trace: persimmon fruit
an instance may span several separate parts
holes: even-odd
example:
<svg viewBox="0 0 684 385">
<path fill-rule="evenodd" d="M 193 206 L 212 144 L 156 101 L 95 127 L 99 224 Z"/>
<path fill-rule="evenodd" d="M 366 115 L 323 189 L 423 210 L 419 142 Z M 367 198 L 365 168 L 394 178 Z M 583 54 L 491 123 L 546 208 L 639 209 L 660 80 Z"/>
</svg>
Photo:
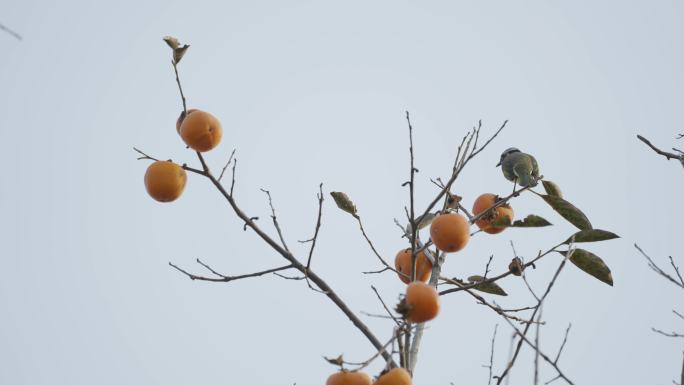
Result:
<svg viewBox="0 0 684 385">
<path fill-rule="evenodd" d="M 372 385 L 372 378 L 367 374 L 363 372 L 357 372 L 339 371 L 329 376 L 326 382 L 326 385 Z"/>
<path fill-rule="evenodd" d="M 379 377 L 377 381 L 373 385 L 412 385 L 412 379 L 409 373 L 406 369 L 402 368 L 394 368 Z"/>
<path fill-rule="evenodd" d="M 436 217 L 431 224 L 430 233 L 432 241 L 438 249 L 444 252 L 456 252 L 462 250 L 467 244 L 470 238 L 470 225 L 467 219 L 459 213 L 446 213 Z"/>
<path fill-rule="evenodd" d="M 513 223 L 514 213 L 512 207 L 507 204 L 503 204 L 486 213 L 482 218 L 479 219 L 474 223 L 483 231 L 490 234 L 496 234 L 500 233 L 506 229 L 506 226 L 495 226 L 496 222 L 502 220 L 502 218 L 507 217 L 509 223 Z M 472 211 L 473 211 L 473 215 L 478 216 L 492 207 L 500 200 L 499 196 L 489 193 L 484 193 L 475 200 Z"/>
<path fill-rule="evenodd" d="M 198 110 L 187 114 L 180 125 L 180 135 L 184 142 L 191 148 L 200 152 L 205 152 L 214 148 L 220 143 L 222 136 L 222 127 L 218 119 L 209 113 L 201 110 Z"/>
<path fill-rule="evenodd" d="M 398 252 L 395 258 L 395 269 L 397 270 L 399 278 L 408 285 L 411 281 L 412 267 L 412 253 L 410 248 L 408 249 L 404 249 Z M 422 251 L 417 254 L 416 263 L 416 280 L 418 281 L 427 282 L 431 275 L 432 265 L 429 259 L 425 253 Z"/>
<path fill-rule="evenodd" d="M 186 116 L 196 111 L 199 111 L 196 109 L 188 109 L 186 114 L 184 111 L 182 111 L 177 119 L 176 124 L 176 129 L 178 133 L 179 135 L 180 133 L 180 128 L 183 121 Z"/>
<path fill-rule="evenodd" d="M 405 298 L 406 317 L 409 322 L 416 323 L 422 323 L 433 319 L 438 315 L 440 307 L 439 299 L 439 295 L 436 289 L 427 283 L 417 281 L 411 283 L 407 286 Z"/>
<path fill-rule="evenodd" d="M 147 168 L 144 179 L 146 189 L 149 195 L 154 199 L 160 202 L 170 202 L 179 198 L 185 188 L 187 177 L 185 170 L 180 166 L 170 161 L 156 161 Z"/>
</svg>

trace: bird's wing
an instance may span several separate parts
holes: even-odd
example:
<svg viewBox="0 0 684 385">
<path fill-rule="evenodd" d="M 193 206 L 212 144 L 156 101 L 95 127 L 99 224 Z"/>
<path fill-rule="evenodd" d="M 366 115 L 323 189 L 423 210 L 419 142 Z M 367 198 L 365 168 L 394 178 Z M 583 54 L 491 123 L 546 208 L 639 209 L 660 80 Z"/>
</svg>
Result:
<svg viewBox="0 0 684 385">
<path fill-rule="evenodd" d="M 532 175 L 536 177 L 540 176 L 539 175 L 539 168 L 538 164 L 536 160 L 533 156 L 529 155 L 530 158 L 532 163 Z"/>
</svg>

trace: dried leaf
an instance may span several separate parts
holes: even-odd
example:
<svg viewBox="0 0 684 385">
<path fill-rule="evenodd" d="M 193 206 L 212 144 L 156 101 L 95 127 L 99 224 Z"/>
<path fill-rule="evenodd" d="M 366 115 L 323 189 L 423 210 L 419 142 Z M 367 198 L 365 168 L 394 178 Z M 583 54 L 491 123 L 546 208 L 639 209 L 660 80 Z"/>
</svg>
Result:
<svg viewBox="0 0 684 385">
<path fill-rule="evenodd" d="M 338 207 L 344 211 L 347 212 L 356 218 L 359 218 L 357 214 L 357 209 L 355 205 L 345 193 L 341 192 L 332 192 L 330 193 Z"/>
<path fill-rule="evenodd" d="M 595 242 L 614 239 L 620 237 L 612 232 L 598 229 L 590 229 L 588 230 L 582 230 L 576 233 L 565 241 L 566 244 L 570 244 L 572 242 L 576 243 L 589 242 Z"/>
<path fill-rule="evenodd" d="M 556 183 L 547 180 L 543 180 L 542 183 L 544 188 L 546 192 L 549 196 L 553 196 L 561 198 L 563 197 L 562 193 L 559 187 Z"/>
<path fill-rule="evenodd" d="M 524 269 L 524 265 L 519 257 L 514 257 L 508 267 L 510 272 L 514 275 L 517 276 L 521 276 Z"/>
<path fill-rule="evenodd" d="M 543 227 L 553 225 L 545 219 L 539 216 L 535 215 L 529 215 L 522 220 L 518 220 L 514 221 L 511 227 L 518 227 L 522 228 L 529 227 Z"/>
<path fill-rule="evenodd" d="M 575 249 L 569 259 L 576 266 L 588 274 L 613 287 L 613 280 L 611 272 L 609 268 L 601 258 L 590 252 L 582 249 Z M 560 254 L 567 255 L 568 251 L 559 251 Z"/>
<path fill-rule="evenodd" d="M 541 195 L 542 198 L 557 212 L 564 218 L 580 230 L 592 229 L 592 226 L 589 220 L 583 212 L 573 205 L 562 198 L 550 195 Z"/>
<path fill-rule="evenodd" d="M 174 49 L 173 52 L 173 59 L 175 64 L 178 64 L 185 54 L 187 50 L 190 46 L 186 44 L 186 45 Z"/>
<path fill-rule="evenodd" d="M 483 292 L 491 294 L 503 296 L 507 296 L 507 294 L 499 285 L 494 282 L 487 282 L 474 286 L 473 289 Z M 477 275 L 473 275 L 468 278 L 469 283 L 477 283 L 485 279 L 481 276 Z"/>
<path fill-rule="evenodd" d="M 327 362 L 333 365 L 342 366 L 344 363 L 343 355 L 339 355 L 338 357 L 334 358 L 323 357 Z"/>
<path fill-rule="evenodd" d="M 177 49 L 180 45 L 180 44 L 177 38 L 170 36 L 164 36 L 163 39 L 171 49 Z"/>
</svg>

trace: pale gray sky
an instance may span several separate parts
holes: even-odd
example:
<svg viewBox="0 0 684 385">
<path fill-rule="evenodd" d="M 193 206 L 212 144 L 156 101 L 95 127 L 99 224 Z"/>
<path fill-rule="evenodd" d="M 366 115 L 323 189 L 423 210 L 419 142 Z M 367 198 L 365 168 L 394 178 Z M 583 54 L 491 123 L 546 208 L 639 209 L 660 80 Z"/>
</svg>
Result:
<svg viewBox="0 0 684 385">
<path fill-rule="evenodd" d="M 650 272 L 631 245 L 636 242 L 663 264 L 671 253 L 682 261 L 683 168 L 654 154 L 634 137 L 640 132 L 665 149 L 678 144 L 684 98 L 684 4 L 677 1 L 318 2 L 314 1 L 190 2 L 3 1 L 0 7 L 0 21 L 23 35 L 23 42 L 0 32 L 0 143 L 4 177 L 0 187 L 0 230 L 2 237 L 0 296 L 0 384 L 185 384 L 190 383 L 321 384 L 334 369 L 320 358 L 341 353 L 355 362 L 372 355 L 372 347 L 326 297 L 308 290 L 305 284 L 271 277 L 228 284 L 194 283 L 167 267 L 169 260 L 198 272 L 198 256 L 226 274 L 240 274 L 278 265 L 283 261 L 242 226 L 208 182 L 191 174 L 184 196 L 173 204 L 157 204 L 146 195 L 142 181 L 147 162 L 135 160 L 134 145 L 165 159 L 195 163 L 195 158 L 182 144 L 173 128 L 180 104 L 163 36 L 170 33 L 193 45 L 180 68 L 190 106 L 208 110 L 223 121 L 224 142 L 206 157 L 218 169 L 234 147 L 239 159 L 236 195 L 240 205 L 270 231 L 267 203 L 259 188 L 270 188 L 287 238 L 301 256 L 305 249 L 294 241 L 312 236 L 318 187 L 346 191 L 355 201 L 379 250 L 390 258 L 404 245 L 391 218 L 402 216 L 407 199 L 407 133 L 403 112 L 410 109 L 414 124 L 418 174 L 417 201 L 424 206 L 436 192 L 428 178 L 448 175 L 459 138 L 481 118 L 488 135 L 506 118 L 510 125 L 462 176 L 455 188 L 469 206 L 480 192 L 506 193 L 511 187 L 494 167 L 502 150 L 513 145 L 536 155 L 544 175 L 561 186 L 567 198 L 585 211 L 596 227 L 617 232 L 622 239 L 588 246 L 611 266 L 616 283 L 612 289 L 569 265 L 561 275 L 544 311 L 542 349 L 554 355 L 569 321 L 574 325 L 560 364 L 577 384 L 668 384 L 681 370 L 682 342 L 653 334 L 651 327 L 683 331 L 684 325 L 670 311 L 681 308 L 681 290 Z M 415 379 L 417 384 L 485 384 L 491 331 L 499 323 L 494 372 L 500 373 L 507 355 L 510 329 L 499 317 L 464 294 L 442 297 L 443 313 L 429 325 Z M 393 275 L 365 276 L 360 272 L 379 268 L 351 217 L 341 212 L 327 199 L 314 266 L 356 311 L 381 311 L 370 287 L 371 283 L 391 302 L 404 287 Z M 567 237 L 574 230 L 537 198 L 527 194 L 513 203 L 517 214 L 540 213 L 556 225 L 542 230 L 509 230 L 498 236 L 475 236 L 466 251 L 450 256 L 444 269 L 447 275 L 465 276 L 481 272 L 489 254 L 494 254 L 493 270 L 503 271 L 512 257 L 508 242 L 513 239 L 520 254 L 529 257 Z M 501 282 L 510 295 L 496 300 L 503 306 L 524 306 L 533 302 L 520 279 Z M 549 255 L 531 275 L 532 284 L 541 289 L 561 259 Z M 527 351 L 512 374 L 511 384 L 532 383 L 531 356 Z M 390 338 L 391 322 L 366 319 L 381 339 Z M 554 377 L 544 366 L 542 379 Z M 368 371 L 378 373 L 379 361 Z"/>
</svg>

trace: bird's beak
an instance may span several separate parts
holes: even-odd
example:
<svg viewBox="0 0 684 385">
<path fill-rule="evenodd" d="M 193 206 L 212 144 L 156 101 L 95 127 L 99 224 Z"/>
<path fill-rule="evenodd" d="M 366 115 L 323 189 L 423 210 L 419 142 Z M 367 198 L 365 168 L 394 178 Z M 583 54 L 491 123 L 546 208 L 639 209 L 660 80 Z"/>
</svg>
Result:
<svg viewBox="0 0 684 385">
<path fill-rule="evenodd" d="M 497 163 L 498 164 L 494 167 L 498 167 L 501 166 L 501 162 Z"/>
</svg>

